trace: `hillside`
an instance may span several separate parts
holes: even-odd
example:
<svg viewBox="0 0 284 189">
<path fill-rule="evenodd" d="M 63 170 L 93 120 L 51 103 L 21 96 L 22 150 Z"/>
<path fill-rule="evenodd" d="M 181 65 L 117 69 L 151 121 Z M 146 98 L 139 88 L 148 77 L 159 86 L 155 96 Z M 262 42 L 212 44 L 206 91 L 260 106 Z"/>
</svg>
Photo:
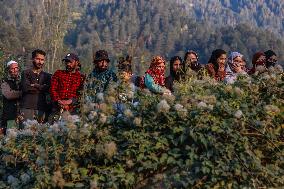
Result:
<svg viewBox="0 0 284 189">
<path fill-rule="evenodd" d="M 237 50 L 243 53 L 249 62 L 254 52 L 261 50 L 274 49 L 279 56 L 279 60 L 283 62 L 284 55 L 280 53 L 284 43 L 280 37 L 283 32 L 283 2 L 270 0 L 254 1 L 241 0 L 237 2 L 226 0 L 215 1 L 179 0 L 175 1 L 169 0 L 162 1 L 144 0 L 110 0 L 106 1 L 96 0 L 65 0 L 56 2 L 48 0 L 41 1 L 31 0 L 26 1 L 16 0 L 1 0 L 0 5 L 0 47 L 12 54 L 24 54 L 27 58 L 33 48 L 44 48 L 48 53 L 47 70 L 51 72 L 58 68 L 58 63 L 64 54 L 70 50 L 78 52 L 84 65 L 88 65 L 92 58 L 93 51 L 102 48 L 108 49 L 113 58 L 122 53 L 129 53 L 136 56 L 135 62 L 147 61 L 154 54 L 161 54 L 168 59 L 175 54 L 182 55 L 186 49 L 193 49 L 199 52 L 202 63 L 206 63 L 211 51 L 216 48 L 223 48 L 227 50 Z M 148 65 L 138 64 L 137 69 L 142 70 Z"/>
<path fill-rule="evenodd" d="M 283 34 L 284 30 L 284 24 L 283 20 L 284 16 L 284 5 L 283 1 L 279 0 L 254 0 L 250 1 L 246 0 L 220 0 L 216 1 L 204 0 L 199 1 L 195 0 L 177 0 L 178 3 L 182 5 L 187 12 L 198 20 L 205 20 L 209 22 L 211 26 L 216 25 L 218 26 L 223 25 L 229 25 L 234 26 L 241 23 L 247 23 L 255 27 L 266 29 L 278 35 Z"/>
<path fill-rule="evenodd" d="M 249 63 L 252 56 L 256 51 L 272 48 L 279 54 L 284 44 L 282 40 L 275 34 L 266 30 L 255 27 L 248 22 L 240 23 L 236 23 L 235 25 L 217 24 L 213 27 L 215 21 L 208 19 L 196 19 L 196 16 L 190 16 L 189 11 L 185 8 L 191 4 L 184 4 L 181 2 L 163 1 L 162 3 L 158 1 L 147 1 L 143 0 L 131 1 L 123 0 L 125 1 L 113 1 L 106 3 L 89 3 L 80 20 L 76 21 L 76 27 L 66 36 L 66 43 L 71 44 L 73 48 L 86 57 L 91 57 L 94 50 L 102 47 L 110 51 L 113 56 L 117 56 L 122 52 L 128 52 L 138 56 L 137 62 L 141 61 L 140 56 L 147 57 L 152 54 L 161 54 L 168 59 L 172 56 L 176 54 L 183 56 L 185 50 L 190 49 L 194 49 L 200 53 L 201 63 L 206 63 L 212 50 L 216 48 L 223 48 L 226 50 L 237 50 L 244 53 Z M 219 17 L 226 16 L 220 13 Z M 283 60 L 282 54 L 279 60 Z"/>
</svg>

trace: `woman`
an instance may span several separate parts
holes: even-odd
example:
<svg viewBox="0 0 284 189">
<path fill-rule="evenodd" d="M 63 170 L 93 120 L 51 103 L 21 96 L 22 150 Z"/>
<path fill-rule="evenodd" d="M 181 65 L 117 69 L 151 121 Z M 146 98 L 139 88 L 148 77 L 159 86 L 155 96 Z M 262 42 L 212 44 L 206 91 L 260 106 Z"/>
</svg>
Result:
<svg viewBox="0 0 284 189">
<path fill-rule="evenodd" d="M 254 74 L 256 72 L 256 68 L 260 66 L 261 66 L 265 67 L 266 59 L 265 54 L 262 52 L 258 52 L 253 55 L 252 64 L 254 66 L 250 69 L 249 74 L 250 75 Z"/>
<path fill-rule="evenodd" d="M 170 90 L 168 90 L 165 86 L 165 76 L 164 78 L 165 70 L 165 61 L 162 57 L 158 56 L 157 56 L 153 58 L 151 62 L 150 67 L 145 73 L 144 77 L 141 80 L 141 85 L 140 83 L 141 88 L 147 88 L 152 92 L 158 94 L 171 94 Z"/>
<path fill-rule="evenodd" d="M 228 63 L 226 67 L 226 73 L 225 82 L 229 84 L 233 84 L 237 79 L 238 75 L 244 74 L 245 75 L 247 74 L 245 70 L 245 62 L 243 56 L 243 55 L 238 52 L 232 52 L 229 57 L 228 59 Z"/>
<path fill-rule="evenodd" d="M 132 65 L 132 57 L 131 57 L 127 55 L 124 59 L 124 57 L 120 57 L 118 63 L 117 68 L 118 66 L 118 86 L 116 89 L 117 95 L 117 99 L 115 105 L 115 110 L 116 108 L 118 114 L 123 114 L 123 113 L 126 109 L 127 105 L 132 104 L 133 104 L 138 100 L 134 100 L 134 96 L 136 89 L 136 87 L 133 82 Z"/>
<path fill-rule="evenodd" d="M 209 75 L 215 79 L 217 81 L 224 81 L 226 74 L 225 67 L 225 63 L 227 58 L 226 51 L 225 51 L 221 49 L 217 49 L 213 51 L 207 65 L 206 64 L 206 68 L 207 70 Z"/>
<path fill-rule="evenodd" d="M 177 56 L 175 56 L 171 58 L 170 63 L 170 74 L 165 80 L 165 84 L 166 88 L 168 88 L 172 93 L 173 91 L 173 85 L 174 81 L 180 82 L 179 81 L 181 80 L 182 72 L 182 61 L 181 57 Z"/>
<path fill-rule="evenodd" d="M 131 82 L 132 74 L 132 57 L 131 57 L 127 55 L 124 59 L 124 57 L 120 57 L 118 63 L 118 72 L 120 81 L 125 83 L 129 83 Z"/>
</svg>

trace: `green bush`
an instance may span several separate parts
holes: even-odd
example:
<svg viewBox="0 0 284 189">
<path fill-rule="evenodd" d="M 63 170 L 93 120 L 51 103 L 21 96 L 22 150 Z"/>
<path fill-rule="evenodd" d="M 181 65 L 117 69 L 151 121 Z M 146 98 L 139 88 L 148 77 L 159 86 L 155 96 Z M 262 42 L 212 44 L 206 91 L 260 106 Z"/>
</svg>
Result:
<svg viewBox="0 0 284 189">
<path fill-rule="evenodd" d="M 116 115 L 113 104 L 116 100 L 121 87 L 112 86 L 106 96 L 99 96 L 100 103 L 85 102 L 82 108 L 82 113 L 81 117 L 63 114 L 61 120 L 52 125 L 40 125 L 35 122 L 30 121 L 24 131 L 10 130 L 9 135 L 2 139 L 0 150 L 1 155 L 0 172 L 0 188 L 50 188 L 54 187 L 63 188 L 210 188 L 271 188 L 284 187 L 284 156 L 283 71 L 273 68 L 266 72 L 251 78 L 241 78 L 233 85 L 227 85 L 213 81 L 209 77 L 203 80 L 189 79 L 185 82 L 175 84 L 175 96 L 164 96 L 154 95 L 145 90 L 139 90 L 135 96 L 139 100 L 139 104 L 134 105 L 125 103 L 126 109 L 123 114 Z M 88 99 L 86 93 L 83 99 Z M 134 95 L 130 91 L 128 96 Z"/>
</svg>

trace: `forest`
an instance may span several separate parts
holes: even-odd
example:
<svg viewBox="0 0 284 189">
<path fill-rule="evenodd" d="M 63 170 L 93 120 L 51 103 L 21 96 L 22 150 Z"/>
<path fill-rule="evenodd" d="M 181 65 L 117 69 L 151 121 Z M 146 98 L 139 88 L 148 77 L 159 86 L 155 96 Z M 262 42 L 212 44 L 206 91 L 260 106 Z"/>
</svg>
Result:
<svg viewBox="0 0 284 189">
<path fill-rule="evenodd" d="M 135 72 L 141 74 L 145 69 L 152 55 L 163 55 L 168 61 L 173 54 L 183 56 L 186 50 L 193 49 L 199 53 L 201 63 L 206 63 L 212 51 L 217 48 L 222 48 L 228 51 L 238 51 L 245 55 L 249 64 L 254 52 L 272 49 L 278 54 L 281 63 L 284 59 L 281 50 L 284 46 L 284 42 L 281 36 L 283 32 L 283 4 L 279 1 L 268 0 L 264 1 L 239 1 L 236 5 L 235 1 L 184 1 L 180 0 L 174 1 L 169 0 L 161 1 L 146 0 L 98 1 L 85 1 L 67 0 L 57 1 L 46 0 L 39 2 L 35 0 L 24 1 L 16 0 L 2 0 L 0 11 L 1 32 L 0 43 L 1 50 L 22 58 L 23 66 L 28 64 L 31 51 L 36 48 L 42 48 L 48 52 L 46 70 L 52 72 L 60 67 L 60 61 L 66 52 L 75 52 L 79 54 L 84 70 L 90 70 L 89 64 L 92 60 L 93 52 L 99 49 L 107 49 L 111 55 L 113 64 L 121 54 L 131 54 L 134 58 L 136 66 Z"/>
<path fill-rule="evenodd" d="M 237 51 L 243 54 L 249 68 L 253 54 L 258 51 L 274 50 L 278 56 L 279 65 L 267 69 L 259 65 L 253 75 L 239 75 L 233 84 L 225 84 L 206 75 L 193 74 L 177 82 L 173 82 L 173 93 L 156 94 L 138 87 L 133 93 L 130 76 L 128 82 L 110 82 L 108 88 L 102 93 L 94 94 L 95 90 L 81 90 L 78 99 L 78 111 L 75 115 L 61 108 L 59 113 L 55 115 L 51 114 L 52 122 L 40 123 L 36 120 L 27 120 L 23 128 L 9 127 L 6 135 L 0 134 L 0 189 L 61 188 L 88 188 L 92 189 L 109 188 L 162 189 L 173 188 L 214 189 L 225 188 L 229 189 L 248 188 L 284 188 L 284 113 L 283 87 L 284 41 L 282 37 L 284 33 L 284 5 L 283 0 L 123 0 L 0 0 L 0 77 L 7 75 L 7 61 L 12 59 L 20 63 L 21 71 L 31 66 L 31 52 L 35 49 L 40 48 L 47 52 L 44 70 L 52 74 L 59 68 L 63 68 L 62 59 L 69 52 L 78 53 L 82 67 L 82 73 L 87 74 L 91 71 L 94 53 L 101 48 L 107 50 L 110 56 L 111 68 L 116 71 L 118 57 L 128 54 L 133 57 L 133 69 L 135 75 L 143 75 L 154 55 L 165 57 L 167 70 L 170 58 L 175 55 L 183 56 L 187 50 L 195 50 L 199 55 L 201 64 L 206 64 L 213 50 L 221 48 L 228 52 Z M 63 82 L 68 81 L 77 85 L 79 81 L 67 80 L 64 76 Z M 1 95 L 0 110 L 4 110 L 2 101 L 5 97 Z M 82 88 L 87 84 L 81 76 Z M 124 106 L 123 111 L 117 112 L 120 105 Z"/>
</svg>

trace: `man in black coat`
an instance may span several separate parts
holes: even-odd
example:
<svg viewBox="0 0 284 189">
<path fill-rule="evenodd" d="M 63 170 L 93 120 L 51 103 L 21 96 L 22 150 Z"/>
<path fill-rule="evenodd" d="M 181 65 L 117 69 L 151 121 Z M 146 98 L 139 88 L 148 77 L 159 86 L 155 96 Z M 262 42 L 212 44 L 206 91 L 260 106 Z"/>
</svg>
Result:
<svg viewBox="0 0 284 189">
<path fill-rule="evenodd" d="M 7 77 L 3 79 L 1 86 L 1 90 L 3 97 L 3 107 L 1 121 L 0 134 L 6 134 L 7 127 L 8 123 L 8 121 L 14 122 L 14 125 L 18 114 L 19 108 L 19 100 L 22 94 L 22 93 L 20 89 L 20 77 L 19 66 L 17 62 L 12 60 L 7 63 L 7 67 L 8 71 Z"/>
</svg>

